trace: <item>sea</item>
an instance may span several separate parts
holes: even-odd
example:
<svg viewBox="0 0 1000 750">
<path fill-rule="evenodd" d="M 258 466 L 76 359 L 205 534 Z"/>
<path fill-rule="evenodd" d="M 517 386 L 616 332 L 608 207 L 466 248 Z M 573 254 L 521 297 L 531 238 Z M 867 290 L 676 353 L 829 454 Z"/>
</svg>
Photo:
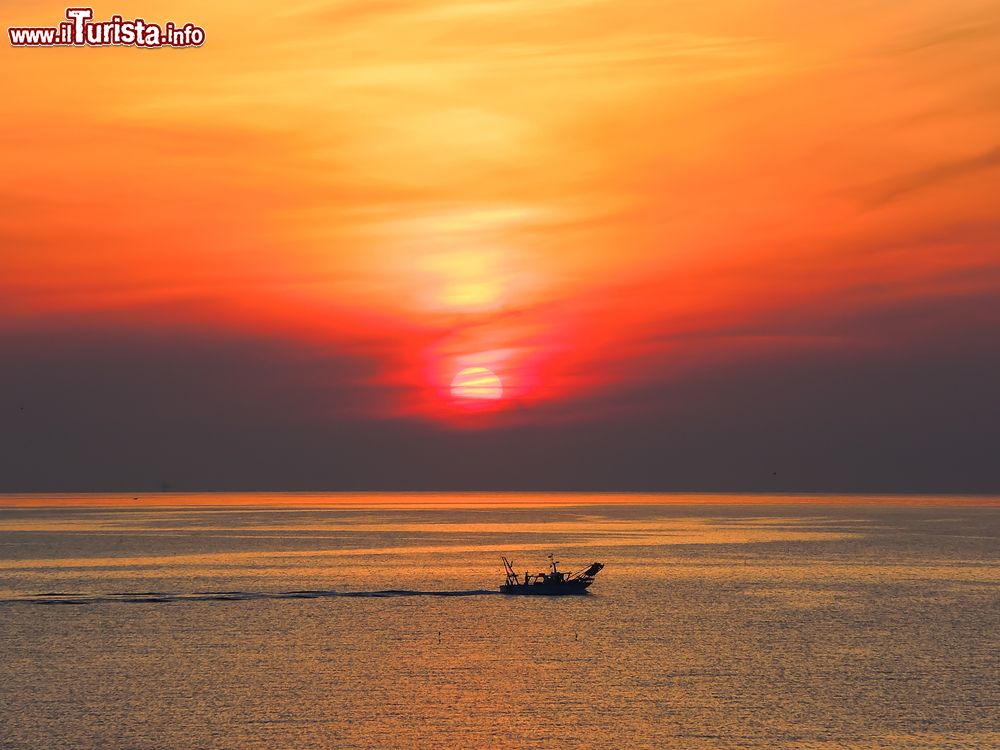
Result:
<svg viewBox="0 0 1000 750">
<path fill-rule="evenodd" d="M 455 494 L 161 494 L 149 495 L 0 495 L 0 749 L 117 750 L 224 748 L 678 748 L 1000 748 L 1000 497 L 779 495 Z M 605 567 L 585 597 L 521 597 L 500 595 L 505 554 L 519 572 L 546 570 L 552 557 L 568 573 L 600 561 Z"/>
</svg>

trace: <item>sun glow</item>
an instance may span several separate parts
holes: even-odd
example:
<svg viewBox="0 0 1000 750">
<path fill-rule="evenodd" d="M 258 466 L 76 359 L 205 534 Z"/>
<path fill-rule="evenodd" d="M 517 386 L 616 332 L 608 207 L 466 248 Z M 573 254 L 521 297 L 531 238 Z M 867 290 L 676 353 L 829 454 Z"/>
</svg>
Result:
<svg viewBox="0 0 1000 750">
<path fill-rule="evenodd" d="M 886 3 L 850 3 L 833 17 L 822 3 L 759 4 L 724 0 L 682 4 L 608 0 L 538 3 L 478 0 L 330 3 L 296 0 L 251 15 L 236 1 L 187 2 L 167 4 L 208 30 L 209 42 L 200 49 L 142 56 L 142 85 L 116 53 L 2 50 L 5 89 L 0 101 L 0 161 L 19 176 L 0 206 L 0 352 L 17 343 L 42 368 L 50 356 L 100 356 L 80 336 L 131 361 L 134 344 L 200 378 L 245 370 L 254 383 L 217 399 L 215 381 L 177 381 L 193 413 L 225 408 L 259 391 L 289 399 L 254 398 L 261 409 L 294 409 L 286 423 L 373 419 L 378 428 L 427 422 L 450 429 L 503 429 L 575 421 L 590 425 L 662 407 L 667 414 L 730 387 L 709 375 L 744 361 L 765 372 L 772 362 L 868 367 L 869 357 L 901 357 L 904 346 L 929 352 L 939 331 L 954 331 L 946 351 L 975 352 L 994 323 L 1000 262 L 995 240 L 998 108 L 984 104 L 998 85 L 994 57 L 1000 34 L 981 1 L 909 3 L 905 14 Z M 5 3 L 5 23 L 29 28 L 59 21 L 38 2 Z M 945 303 L 950 316 L 971 316 L 967 326 L 941 322 Z M 119 377 L 110 363 L 93 378 Z"/>
<path fill-rule="evenodd" d="M 503 394 L 503 386 L 501 381 L 495 373 L 485 367 L 467 367 L 458 372 L 453 379 L 450 388 L 452 396 L 457 399 L 494 400 L 500 399 Z"/>
</svg>

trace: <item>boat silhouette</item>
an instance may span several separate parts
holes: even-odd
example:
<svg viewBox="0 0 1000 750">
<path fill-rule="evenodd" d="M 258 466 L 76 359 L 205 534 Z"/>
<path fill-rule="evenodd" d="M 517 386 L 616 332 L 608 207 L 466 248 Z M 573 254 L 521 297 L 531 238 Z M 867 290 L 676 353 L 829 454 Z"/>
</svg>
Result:
<svg viewBox="0 0 1000 750">
<path fill-rule="evenodd" d="M 501 557 L 505 568 L 506 580 L 499 588 L 500 593 L 511 595 L 546 595 L 550 596 L 567 595 L 582 595 L 587 593 L 587 589 L 593 582 L 596 575 L 605 565 L 595 562 L 585 569 L 573 574 L 563 573 L 556 568 L 558 563 L 550 553 L 549 557 L 552 572 L 532 574 L 525 572 L 522 579 L 515 571 L 512 562 L 505 557 Z"/>
</svg>

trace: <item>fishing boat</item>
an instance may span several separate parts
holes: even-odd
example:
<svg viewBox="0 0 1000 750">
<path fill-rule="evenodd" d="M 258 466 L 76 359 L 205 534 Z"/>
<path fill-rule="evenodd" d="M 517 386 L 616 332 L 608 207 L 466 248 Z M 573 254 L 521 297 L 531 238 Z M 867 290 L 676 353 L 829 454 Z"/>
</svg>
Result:
<svg viewBox="0 0 1000 750">
<path fill-rule="evenodd" d="M 523 575 L 523 579 L 516 573 L 512 562 L 505 557 L 501 557 L 505 568 L 506 580 L 499 588 L 500 593 L 512 595 L 582 595 L 593 582 L 596 575 L 603 569 L 604 565 L 596 562 L 576 573 L 568 574 L 557 570 L 558 561 L 553 560 L 553 555 L 548 555 L 552 572 L 531 574 L 526 571 Z"/>
</svg>

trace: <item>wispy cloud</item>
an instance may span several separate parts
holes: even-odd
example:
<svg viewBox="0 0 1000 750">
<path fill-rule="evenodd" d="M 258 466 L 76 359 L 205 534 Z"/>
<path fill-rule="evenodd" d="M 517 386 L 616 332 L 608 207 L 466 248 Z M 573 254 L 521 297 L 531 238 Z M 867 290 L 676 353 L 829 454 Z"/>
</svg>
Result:
<svg viewBox="0 0 1000 750">
<path fill-rule="evenodd" d="M 870 205 L 875 208 L 901 199 L 912 193 L 975 175 L 981 172 L 987 172 L 1000 168 L 1000 147 L 968 157 L 938 164 L 894 178 L 884 180 L 870 189 Z M 978 189 L 991 190 L 988 186 L 982 185 Z"/>
</svg>

